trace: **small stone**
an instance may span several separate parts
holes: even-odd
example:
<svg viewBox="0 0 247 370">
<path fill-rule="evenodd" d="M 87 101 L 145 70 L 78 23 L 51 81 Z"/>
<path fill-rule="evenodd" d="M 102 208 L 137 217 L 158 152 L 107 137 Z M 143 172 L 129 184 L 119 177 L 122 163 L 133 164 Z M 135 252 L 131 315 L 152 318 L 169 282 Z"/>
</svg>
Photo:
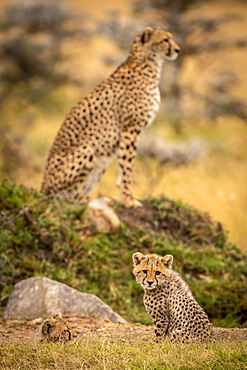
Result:
<svg viewBox="0 0 247 370">
<path fill-rule="evenodd" d="M 110 233 L 114 233 L 118 230 L 120 225 L 120 221 L 118 217 L 111 206 L 111 200 L 106 197 L 102 198 L 98 198 L 91 201 L 88 205 L 85 213 L 88 218 L 88 223 L 94 226 L 97 231 L 101 232 Z"/>
</svg>

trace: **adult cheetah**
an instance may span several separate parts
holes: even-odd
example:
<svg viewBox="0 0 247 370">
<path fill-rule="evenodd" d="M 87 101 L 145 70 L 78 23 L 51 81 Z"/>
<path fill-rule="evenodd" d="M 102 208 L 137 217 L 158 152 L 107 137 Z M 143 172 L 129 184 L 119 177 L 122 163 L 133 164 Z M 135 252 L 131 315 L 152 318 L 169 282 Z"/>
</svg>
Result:
<svg viewBox="0 0 247 370">
<path fill-rule="evenodd" d="M 131 190 L 133 165 L 136 154 L 137 142 L 140 134 L 144 128 L 151 124 L 158 110 L 160 102 L 159 82 L 164 59 L 172 61 L 176 59 L 180 50 L 179 46 L 174 42 L 172 34 L 163 30 L 147 27 L 140 35 L 136 37 L 126 61 L 122 63 L 110 77 L 104 81 L 74 107 L 66 117 L 56 137 L 49 154 L 42 185 L 41 191 L 48 195 L 58 195 L 73 201 L 77 199 L 82 202 L 86 201 L 86 196 L 96 184 L 108 165 L 113 154 L 117 154 L 120 171 L 120 176 L 117 184 L 121 190 L 124 205 L 128 207 L 142 205 L 133 198 Z"/>
<path fill-rule="evenodd" d="M 137 281 L 144 289 L 144 306 L 154 322 L 155 328 L 155 333 L 157 340 L 165 338 L 173 342 L 200 342 L 205 341 L 209 338 L 211 331 L 211 325 L 206 314 L 194 298 L 188 286 L 177 272 L 172 270 L 173 256 L 169 254 L 163 257 L 153 254 L 145 256 L 139 252 L 133 253 L 133 262 L 134 266 L 133 273 Z"/>
</svg>

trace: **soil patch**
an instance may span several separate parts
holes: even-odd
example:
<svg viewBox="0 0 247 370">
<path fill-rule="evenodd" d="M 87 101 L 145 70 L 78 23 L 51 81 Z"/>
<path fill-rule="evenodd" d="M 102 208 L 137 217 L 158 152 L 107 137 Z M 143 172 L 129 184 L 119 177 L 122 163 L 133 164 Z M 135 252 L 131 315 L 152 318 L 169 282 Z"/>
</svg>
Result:
<svg viewBox="0 0 247 370">
<path fill-rule="evenodd" d="M 113 339 L 121 338 L 122 341 L 138 338 L 153 340 L 153 326 L 125 324 L 114 324 L 105 320 L 100 320 L 95 317 L 63 315 L 71 325 L 74 330 L 77 334 L 76 342 L 79 342 L 88 336 L 107 337 Z M 0 319 L 0 344 L 10 344 L 14 343 L 22 344 L 39 342 L 41 339 L 41 326 L 43 322 L 42 318 L 30 321 L 22 320 L 8 320 Z M 222 328 L 213 328 L 212 339 L 213 342 L 217 342 L 221 341 L 228 342 L 247 342 L 247 329 L 235 328 L 230 329 Z"/>
<path fill-rule="evenodd" d="M 221 223 L 213 221 L 209 215 L 179 201 L 165 198 L 159 198 L 161 199 L 146 200 L 142 201 L 143 207 L 135 208 L 133 213 L 133 209 L 120 206 L 116 207 L 116 212 L 121 220 L 130 230 L 134 231 L 139 228 L 150 234 L 161 233 L 165 233 L 169 240 L 170 241 L 177 241 L 189 246 L 193 240 L 193 244 L 220 244 L 226 237 Z"/>
</svg>

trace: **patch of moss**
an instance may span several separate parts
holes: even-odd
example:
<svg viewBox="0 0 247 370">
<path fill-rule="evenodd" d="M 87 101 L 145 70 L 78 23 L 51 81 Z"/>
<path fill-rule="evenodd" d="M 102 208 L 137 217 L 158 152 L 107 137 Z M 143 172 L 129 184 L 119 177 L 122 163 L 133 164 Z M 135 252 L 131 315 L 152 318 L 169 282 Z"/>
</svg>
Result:
<svg viewBox="0 0 247 370">
<path fill-rule="evenodd" d="M 144 309 L 142 301 L 143 292 L 132 276 L 132 254 L 137 251 L 145 253 L 174 254 L 174 269 L 182 274 L 183 278 L 188 282 L 195 297 L 204 308 L 213 323 L 228 327 L 240 325 L 246 321 L 247 311 L 247 278 L 246 255 L 228 241 L 223 228 L 211 220 L 209 216 L 180 202 L 165 198 L 144 200 L 142 209 L 129 210 L 119 205 L 114 206 L 122 222 L 120 230 L 115 234 L 95 233 L 84 224 L 82 217 L 86 207 L 76 204 L 72 205 L 56 198 L 48 199 L 43 195 L 31 189 L 5 182 L 0 185 L 0 269 L 1 273 L 0 286 L 0 302 L 3 310 L 14 284 L 23 279 L 33 276 L 45 276 L 67 284 L 81 291 L 95 294 L 128 320 L 134 322 L 151 323 Z"/>
</svg>

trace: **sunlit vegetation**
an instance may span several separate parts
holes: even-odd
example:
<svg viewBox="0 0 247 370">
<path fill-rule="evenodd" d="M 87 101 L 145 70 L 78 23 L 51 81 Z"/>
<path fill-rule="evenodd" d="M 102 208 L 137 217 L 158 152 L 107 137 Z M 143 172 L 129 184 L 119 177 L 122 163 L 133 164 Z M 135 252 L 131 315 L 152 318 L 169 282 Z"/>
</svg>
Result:
<svg viewBox="0 0 247 370">
<path fill-rule="evenodd" d="M 144 200 L 144 211 L 147 215 L 144 228 L 141 222 L 135 224 L 139 217 L 137 213 L 123 222 L 120 231 L 113 235 L 93 233 L 87 226 L 84 216 L 85 206 L 67 204 L 60 199 L 48 199 L 34 190 L 4 182 L 0 188 L 1 227 L 0 231 L 1 273 L 1 303 L 3 308 L 15 282 L 33 276 L 44 276 L 67 284 L 81 291 L 95 294 L 131 322 L 151 323 L 142 304 L 142 288 L 135 282 L 131 272 L 132 268 L 131 255 L 138 250 L 144 253 L 172 254 L 175 260 L 174 267 L 188 282 L 196 298 L 208 314 L 213 324 L 228 327 L 241 326 L 246 320 L 247 299 L 246 290 L 247 273 L 246 254 L 229 242 L 221 224 L 213 221 L 209 216 L 177 200 L 171 200 L 167 198 Z M 126 220 L 125 208 L 116 204 L 116 212 Z"/>
<path fill-rule="evenodd" d="M 199 370 L 203 369 L 208 370 L 222 370 L 226 368 L 230 370 L 241 370 L 245 368 L 247 357 L 245 342 L 236 344 L 228 343 L 185 346 L 187 345 L 156 344 L 152 342 L 137 338 L 130 340 L 117 340 L 101 339 L 96 337 L 89 340 L 85 340 L 77 345 L 62 346 L 53 344 L 43 345 L 38 344 L 32 345 L 7 345 L 0 347 L 1 366 L 3 370 L 12 369 L 52 369 L 56 368 L 60 370 L 70 369 L 73 370 L 77 369 L 112 370 L 133 369 L 164 370 L 168 369 L 181 370 Z"/>
</svg>

